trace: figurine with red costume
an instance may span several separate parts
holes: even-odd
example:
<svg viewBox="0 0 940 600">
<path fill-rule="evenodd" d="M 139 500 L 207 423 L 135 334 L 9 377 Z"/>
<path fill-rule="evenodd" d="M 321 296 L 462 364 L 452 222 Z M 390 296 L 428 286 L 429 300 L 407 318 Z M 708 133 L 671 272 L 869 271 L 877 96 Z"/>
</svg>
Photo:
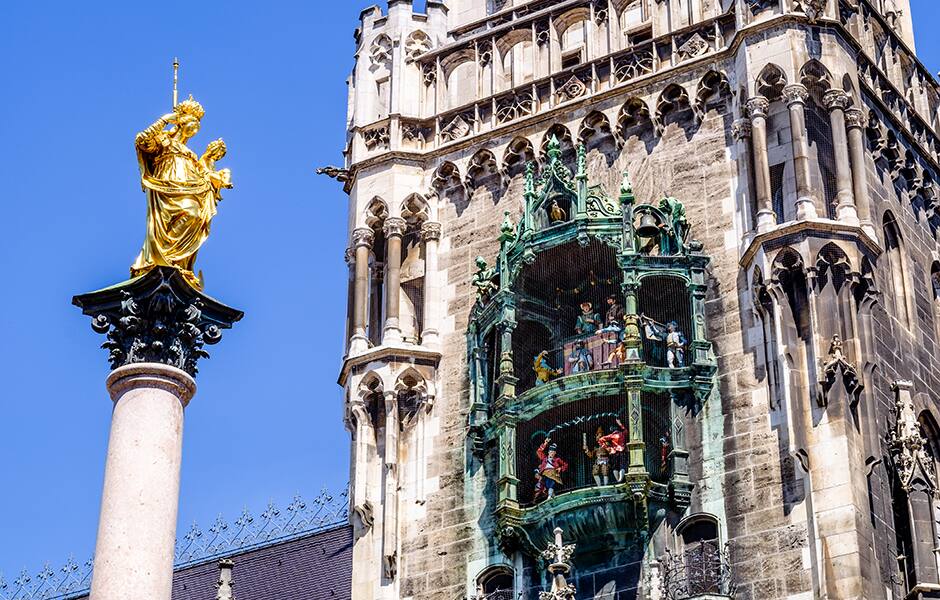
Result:
<svg viewBox="0 0 940 600">
<path fill-rule="evenodd" d="M 626 466 L 626 449 L 628 438 L 627 430 L 619 418 L 614 421 L 616 421 L 616 427 L 611 428 L 611 433 L 597 439 L 598 444 L 606 449 L 610 457 L 610 467 L 618 483 L 622 482 L 625 474 Z"/>
<path fill-rule="evenodd" d="M 557 455 L 557 445 L 551 443 L 551 438 L 548 436 L 537 450 L 537 456 L 540 461 L 537 471 L 540 478 L 540 484 L 547 492 L 547 498 L 550 499 L 554 497 L 556 487 L 561 487 L 563 483 L 561 475 L 568 469 L 568 463 Z"/>
</svg>

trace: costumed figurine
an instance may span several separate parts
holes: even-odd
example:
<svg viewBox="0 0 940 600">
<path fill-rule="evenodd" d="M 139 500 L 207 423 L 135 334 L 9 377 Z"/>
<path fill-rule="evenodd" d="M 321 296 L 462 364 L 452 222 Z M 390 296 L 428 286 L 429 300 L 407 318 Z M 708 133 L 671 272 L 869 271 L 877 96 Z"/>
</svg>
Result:
<svg viewBox="0 0 940 600">
<path fill-rule="evenodd" d="M 566 214 L 564 210 L 558 205 L 557 201 L 553 200 L 549 210 L 549 214 L 550 222 L 554 224 L 555 223 L 561 222 L 566 220 Z"/>
<path fill-rule="evenodd" d="M 536 384 L 537 386 L 546 384 L 554 378 L 563 374 L 562 370 L 556 369 L 551 366 L 548 361 L 548 350 L 539 353 L 534 359 L 533 368 L 536 374 Z"/>
<path fill-rule="evenodd" d="M 659 204 L 659 208 L 670 220 L 671 229 L 674 234 L 674 239 L 667 235 L 662 237 L 668 241 L 663 249 L 663 254 L 675 255 L 681 253 L 684 247 L 691 228 L 687 220 L 684 205 L 677 199 L 664 193 L 664 197 Z"/>
<path fill-rule="evenodd" d="M 628 436 L 626 428 L 620 420 L 616 418 L 616 427 L 612 427 L 609 434 L 598 438 L 597 442 L 599 446 L 605 448 L 609 456 L 610 469 L 613 473 L 618 484 L 623 481 L 626 470 L 626 448 Z"/>
<path fill-rule="evenodd" d="M 670 451 L 670 447 L 671 447 L 668 434 L 665 434 L 659 438 L 661 450 L 661 469 L 664 473 L 667 468 L 668 462 L 668 458 Z"/>
<path fill-rule="evenodd" d="M 557 456 L 557 445 L 551 443 L 551 438 L 548 436 L 537 450 L 537 456 L 540 461 L 538 469 L 538 474 L 541 478 L 541 483 L 547 492 L 547 498 L 550 499 L 554 497 L 556 488 L 563 486 L 562 475 L 568 468 L 567 462 L 561 458 Z"/>
<path fill-rule="evenodd" d="M 621 340 L 605 361 L 603 363 L 604 366 L 612 366 L 616 367 L 624 363 L 627 359 L 627 346 L 625 340 Z"/>
<path fill-rule="evenodd" d="M 474 275 L 471 284 L 477 290 L 477 301 L 481 303 L 486 303 L 498 290 L 498 286 L 494 279 L 497 273 L 495 268 L 490 268 L 485 260 L 482 256 L 478 256 L 475 260 L 477 271 Z"/>
<path fill-rule="evenodd" d="M 548 492 L 544 484 L 544 482 L 539 469 L 537 467 L 534 471 L 534 476 L 535 482 L 533 496 L 533 502 L 536 503 L 540 502 L 548 497 Z"/>
<path fill-rule="evenodd" d="M 571 353 L 567 359 L 569 363 L 573 365 L 570 371 L 574 374 L 592 371 L 594 367 L 594 358 L 591 352 L 587 350 L 583 341 L 578 341 L 575 345 Z"/>
<path fill-rule="evenodd" d="M 593 310 L 593 305 L 590 301 L 586 301 L 579 304 L 582 312 L 577 319 L 575 329 L 578 335 L 590 336 L 595 334 L 600 329 L 601 321 L 600 315 Z"/>
<path fill-rule="evenodd" d="M 587 433 L 582 434 L 582 446 L 585 454 L 594 461 L 592 472 L 593 477 L 597 486 L 604 486 L 609 485 L 610 465 L 610 454 L 608 450 L 600 441 L 604 436 L 603 429 L 599 427 L 595 435 L 596 446 L 593 449 L 587 446 Z"/>
<path fill-rule="evenodd" d="M 612 295 L 607 298 L 607 303 L 608 307 L 605 320 L 603 332 L 619 332 L 623 330 L 624 319 L 625 311 L 617 296 Z"/>
<path fill-rule="evenodd" d="M 664 325 L 641 314 L 640 318 L 644 326 L 644 332 L 647 339 L 657 341 L 665 342 L 666 350 L 666 366 L 670 368 L 681 368 L 685 366 L 685 350 L 687 343 L 685 336 L 679 329 L 676 320 Z"/>
</svg>

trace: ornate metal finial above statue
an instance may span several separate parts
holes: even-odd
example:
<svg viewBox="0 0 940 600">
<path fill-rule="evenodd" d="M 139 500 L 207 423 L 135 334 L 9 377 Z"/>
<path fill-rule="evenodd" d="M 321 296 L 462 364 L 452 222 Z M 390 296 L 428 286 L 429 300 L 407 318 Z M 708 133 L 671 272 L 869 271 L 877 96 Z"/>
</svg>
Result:
<svg viewBox="0 0 940 600">
<path fill-rule="evenodd" d="M 136 136 L 136 145 L 142 185 L 147 197 L 147 230 L 142 250 L 131 268 L 131 280 L 94 292 L 74 297 L 72 302 L 93 318 L 93 330 L 108 336 L 103 348 L 108 350 L 112 368 L 138 363 L 160 363 L 173 366 L 195 376 L 197 359 L 209 356 L 203 347 L 221 340 L 221 331 L 242 318 L 243 313 L 204 295 L 202 277 L 195 274 L 193 268 L 197 252 L 206 239 L 223 189 L 232 188 L 228 169 L 216 170 L 215 163 L 227 153 L 222 139 L 211 142 L 200 158 L 185 145 L 198 131 L 205 110 L 191 96 Z M 179 63 L 174 61 L 174 101 L 176 97 L 176 73 Z"/>
<path fill-rule="evenodd" d="M 566 581 L 566 576 L 571 570 L 571 559 L 576 548 L 575 544 L 564 545 L 562 535 L 564 530 L 556 527 L 554 531 L 555 541 L 549 545 L 542 553 L 542 557 L 548 563 L 548 570 L 552 577 L 552 586 L 550 591 L 539 592 L 539 600 L 574 600 L 576 592 L 575 587 Z"/>
<path fill-rule="evenodd" d="M 893 383 L 892 388 L 896 394 L 895 401 L 896 422 L 894 429 L 888 436 L 889 448 L 901 487 L 905 492 L 910 493 L 916 482 L 920 481 L 932 495 L 937 493 L 937 483 L 934 471 L 933 461 L 928 452 L 927 443 L 916 415 L 910 391 L 913 386 L 912 382 L 901 380 Z"/>
<path fill-rule="evenodd" d="M 201 120 L 205 114 L 203 107 L 191 97 L 173 106 L 172 112 L 165 114 L 136 136 L 135 142 L 143 189 L 147 197 L 147 229 L 142 249 L 131 268 L 131 276 L 138 277 L 158 266 L 177 268 L 189 284 L 199 290 L 203 287 L 202 277 L 193 271 L 197 253 L 209 235 L 211 222 L 216 213 L 223 189 L 233 188 L 229 169 L 216 170 L 215 164 L 225 156 L 227 151 L 224 141 L 220 138 L 209 143 L 204 153 L 198 157 L 186 144 L 200 129 Z M 176 96 L 174 75 L 174 100 Z"/>
</svg>

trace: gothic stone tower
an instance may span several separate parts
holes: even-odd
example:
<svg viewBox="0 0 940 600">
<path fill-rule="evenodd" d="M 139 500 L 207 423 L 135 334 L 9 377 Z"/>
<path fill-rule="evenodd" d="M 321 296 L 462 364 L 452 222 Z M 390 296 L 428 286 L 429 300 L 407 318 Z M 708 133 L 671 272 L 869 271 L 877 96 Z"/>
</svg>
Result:
<svg viewBox="0 0 940 600">
<path fill-rule="evenodd" d="M 407 0 L 363 11 L 350 90 L 346 170 L 335 170 L 349 195 L 349 340 L 341 374 L 352 442 L 351 511 L 355 532 L 353 595 L 357 600 L 488 598 L 632 598 L 887 599 L 939 597 L 936 463 L 940 455 L 938 340 L 940 332 L 940 122 L 940 89 L 915 55 L 908 0 L 428 0 L 423 14 Z"/>
</svg>

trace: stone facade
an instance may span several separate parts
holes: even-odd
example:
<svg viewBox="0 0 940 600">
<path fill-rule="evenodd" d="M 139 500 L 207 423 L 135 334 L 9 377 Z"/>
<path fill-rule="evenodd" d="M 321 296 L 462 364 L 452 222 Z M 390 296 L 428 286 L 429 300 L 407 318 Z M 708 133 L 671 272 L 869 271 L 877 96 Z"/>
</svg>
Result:
<svg viewBox="0 0 940 600">
<path fill-rule="evenodd" d="M 664 194 L 682 200 L 693 236 L 709 258 L 703 327 L 717 366 L 714 390 L 682 419 L 692 496 L 650 515 L 648 530 L 629 559 L 611 554 L 607 569 L 580 567 L 576 550 L 570 564 L 578 598 L 690 598 L 713 594 L 765 599 L 934 597 L 940 587 L 937 564 L 935 457 L 939 456 L 936 341 L 940 332 L 939 89 L 914 55 L 910 9 L 906 0 L 504 0 L 429 0 L 424 14 L 407 0 L 363 11 L 351 88 L 346 171 L 341 174 L 350 197 L 350 339 L 340 380 L 346 391 L 347 425 L 352 435 L 353 599 L 500 597 L 488 585 L 500 576 L 527 599 L 552 586 L 545 562 L 507 542 L 500 510 L 520 500 L 500 495 L 506 474 L 503 444 L 480 433 L 501 416 L 489 405 L 476 417 L 477 380 L 467 342 L 480 309 L 474 284 L 478 256 L 499 267 L 502 235 L 526 218 L 526 163 L 547 164 L 547 150 L 556 139 L 562 162 L 615 199 L 627 171 L 637 202 L 655 204 Z M 687 563 L 668 560 L 688 549 L 696 524 L 714 523 L 716 546 L 729 545 L 731 586 L 695 592 L 670 583 Z"/>
</svg>

